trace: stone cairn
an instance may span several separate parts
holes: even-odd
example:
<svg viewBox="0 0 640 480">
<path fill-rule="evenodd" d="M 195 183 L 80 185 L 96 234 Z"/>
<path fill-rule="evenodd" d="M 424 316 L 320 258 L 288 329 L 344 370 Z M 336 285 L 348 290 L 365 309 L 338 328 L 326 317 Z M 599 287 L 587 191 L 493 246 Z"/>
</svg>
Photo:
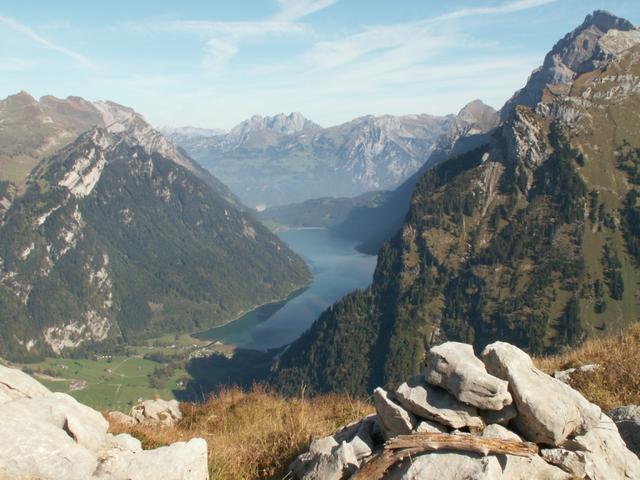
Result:
<svg viewBox="0 0 640 480">
<path fill-rule="evenodd" d="M 27 374 L 15 369 L 0 366 L 0 480 L 204 480 L 208 479 L 207 445 L 204 439 L 194 439 L 151 450 L 143 450 L 140 441 L 127 434 L 115 435 L 108 433 L 108 423 L 102 414 L 78 402 L 69 395 L 62 393 L 53 393 Z M 179 408 L 171 402 L 150 401 L 133 410 L 137 418 L 128 417 L 133 422 L 153 421 L 155 417 L 166 425 L 170 416 L 179 414 Z"/>
<path fill-rule="evenodd" d="M 290 467 L 293 477 L 306 480 L 375 479 L 447 480 L 451 479 L 524 480 L 625 480 L 640 479 L 640 460 L 627 447 L 613 421 L 571 387 L 537 369 L 528 355 L 513 345 L 497 342 L 487 346 L 478 360 L 470 345 L 450 341 L 428 351 L 425 374 L 413 377 L 392 393 L 378 387 L 373 394 L 376 413 L 329 436 L 312 442 L 308 451 L 297 458 Z"/>
</svg>

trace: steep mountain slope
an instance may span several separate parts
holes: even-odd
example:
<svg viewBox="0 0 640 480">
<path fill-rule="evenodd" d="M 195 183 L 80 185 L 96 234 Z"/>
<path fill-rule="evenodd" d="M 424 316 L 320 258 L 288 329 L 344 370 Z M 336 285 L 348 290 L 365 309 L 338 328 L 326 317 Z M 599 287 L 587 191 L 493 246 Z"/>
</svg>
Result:
<svg viewBox="0 0 640 480">
<path fill-rule="evenodd" d="M 344 124 L 324 129 L 294 112 L 288 116 L 263 117 L 257 116 L 237 126 L 226 135 L 211 137 L 207 143 L 200 139 L 179 143 L 185 150 L 219 177 L 248 205 L 282 205 L 326 196 L 345 197 L 353 196 L 369 191 L 394 187 L 416 171 L 433 150 L 438 139 L 453 121 L 453 117 L 436 117 L 425 115 L 363 117 Z"/>
<path fill-rule="evenodd" d="M 401 227 L 409 210 L 411 199 L 418 180 L 430 169 L 450 156 L 467 152 L 481 145 L 488 143 L 492 130 L 499 124 L 499 115 L 494 109 L 478 100 L 474 100 L 461 109 L 455 119 L 439 139 L 436 147 L 423 164 L 420 169 L 389 194 L 377 205 L 357 206 L 350 211 L 344 221 L 333 226 L 333 230 L 341 235 L 360 242 L 358 249 L 366 253 L 375 254 Z"/>
<path fill-rule="evenodd" d="M 218 181 L 172 145 L 135 113 L 112 104 L 97 104 L 103 118 L 109 119 L 109 128 L 95 127 L 81 135 L 76 141 L 41 162 L 28 179 L 23 195 L 15 197 L 6 188 L 2 195 L 5 207 L 0 232 L 0 356 L 12 358 L 49 354 L 100 341 L 121 341 L 173 331 L 191 331 L 226 322 L 253 305 L 281 298 L 310 281 L 310 275 L 303 261 L 259 223 L 221 195 L 213 185 Z"/>
<path fill-rule="evenodd" d="M 628 46 L 639 31 L 611 30 L 600 34 L 597 44 L 616 45 L 608 62 L 569 80 L 570 84 L 549 86 L 534 109 L 525 105 L 507 105 L 506 121 L 493 133 L 488 144 L 439 164 L 418 180 L 407 217 L 399 233 L 380 250 L 373 285 L 366 291 L 352 293 L 324 313 L 312 328 L 279 357 L 271 379 L 279 388 L 296 390 L 301 383 L 316 390 L 343 390 L 364 395 L 372 386 L 395 382 L 418 370 L 426 347 L 445 338 L 472 342 L 478 347 L 496 339 L 505 339 L 535 352 L 548 351 L 639 320 L 640 243 L 640 161 L 640 45 Z M 570 37 L 581 39 L 580 33 L 607 14 L 597 11 Z M 627 24 L 609 15 L 612 24 Z"/>
</svg>

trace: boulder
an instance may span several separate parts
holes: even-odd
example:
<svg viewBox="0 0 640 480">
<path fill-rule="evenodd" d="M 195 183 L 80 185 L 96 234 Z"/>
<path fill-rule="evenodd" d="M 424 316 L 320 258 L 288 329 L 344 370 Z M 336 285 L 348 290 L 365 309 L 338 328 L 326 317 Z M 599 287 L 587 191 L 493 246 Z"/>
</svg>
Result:
<svg viewBox="0 0 640 480">
<path fill-rule="evenodd" d="M 426 432 L 431 433 L 448 433 L 447 428 L 441 424 L 427 420 L 422 420 L 415 429 L 415 433 L 422 433 Z"/>
<path fill-rule="evenodd" d="M 159 399 L 141 401 L 132 407 L 131 415 L 138 423 L 150 423 L 168 426 L 172 426 L 183 417 L 179 407 L 179 403 L 175 400 L 168 401 Z"/>
<path fill-rule="evenodd" d="M 516 418 L 518 411 L 513 403 L 500 410 L 483 410 L 479 412 L 480 415 L 484 421 L 487 425 L 496 424 L 500 425 L 505 426 L 512 420 Z"/>
<path fill-rule="evenodd" d="M 389 439 L 395 436 L 409 434 L 414 430 L 417 425 L 417 421 L 414 415 L 410 413 L 394 401 L 389 393 L 378 386 L 374 391 L 374 403 L 376 410 L 385 438 Z"/>
<path fill-rule="evenodd" d="M 451 428 L 457 429 L 466 427 L 473 428 L 482 428 L 484 424 L 475 407 L 460 402 L 444 389 L 428 385 L 421 374 L 400 385 L 396 392 L 397 401 L 408 411 L 422 418 L 434 421 Z"/>
<path fill-rule="evenodd" d="M 358 469 L 359 464 L 352 446 L 344 441 L 341 445 L 337 445 L 327 451 L 326 448 L 331 442 L 326 442 L 316 445 L 315 450 L 311 449 L 308 453 L 299 456 L 289 467 L 295 478 L 302 480 L 340 480 L 348 478 Z M 319 445 L 323 445 L 321 449 L 317 449 Z"/>
<path fill-rule="evenodd" d="M 134 426 L 137 422 L 134 418 L 122 412 L 118 411 L 110 411 L 108 415 L 109 420 L 118 423 L 129 426 Z"/>
<path fill-rule="evenodd" d="M 98 463 L 95 453 L 80 445 L 61 428 L 37 416 L 22 415 L 16 416 L 16 410 L 8 411 L 5 407 L 11 403 L 0 406 L 0 479 L 84 480 L 91 479 Z"/>
<path fill-rule="evenodd" d="M 385 475 L 384 479 L 395 480 L 498 480 L 503 478 L 501 466 L 495 456 L 482 456 L 473 454 L 438 452 L 418 456 L 405 461 Z"/>
<path fill-rule="evenodd" d="M 508 389 L 507 382 L 489 374 L 485 368 L 484 364 L 475 356 L 471 345 L 455 342 L 447 342 L 430 349 L 427 355 L 427 367 L 425 375 L 428 383 L 444 388 L 452 394 L 461 402 L 486 410 L 500 410 L 511 403 L 512 399 Z"/>
<path fill-rule="evenodd" d="M 19 370 L 10 368 L 0 365 L 0 403 L 10 400 L 20 398 L 31 398 L 50 394 L 49 390 L 29 375 Z"/>
<path fill-rule="evenodd" d="M 207 452 L 207 443 L 202 439 L 193 439 L 188 442 L 178 442 L 166 447 L 137 452 L 119 452 L 114 455 L 107 455 L 99 466 L 95 474 L 95 478 L 101 480 L 201 480 L 208 479 Z"/>
<path fill-rule="evenodd" d="M 517 428 L 527 440 L 551 446 L 559 446 L 570 436 L 583 433 L 599 424 L 600 408 L 590 403 L 579 393 L 567 385 L 535 368 L 531 359 L 526 353 L 514 346 L 503 342 L 496 342 L 485 347 L 482 357 L 488 371 L 493 375 L 507 381 L 514 398 L 518 414 L 514 421 Z"/>
<path fill-rule="evenodd" d="M 356 456 L 359 460 L 372 454 L 372 450 L 374 446 L 374 440 L 375 434 L 374 430 L 376 426 L 377 419 L 377 415 L 370 415 L 359 422 L 354 423 L 337 432 L 332 438 L 335 440 L 336 444 L 340 444 L 344 442 L 348 443 L 353 449 Z"/>
<path fill-rule="evenodd" d="M 587 469 L 591 471 L 593 470 L 588 459 L 583 452 L 576 452 L 564 449 L 542 449 L 540 454 L 545 461 L 550 464 L 558 467 L 572 476 L 572 478 L 579 479 L 584 479 L 587 475 Z"/>
<path fill-rule="evenodd" d="M 502 471 L 503 479 L 514 480 L 572 480 L 572 476 L 558 467 L 548 464 L 543 458 L 536 456 L 531 458 L 509 455 L 497 455 Z M 518 435 L 502 426 L 497 424 L 491 424 L 483 431 L 482 436 L 488 438 L 523 441 Z"/>
<path fill-rule="evenodd" d="M 98 452 L 103 448 L 108 428 L 108 423 L 100 413 L 78 402 L 72 397 L 63 393 L 49 393 L 49 395 L 35 398 L 22 398 L 3 404 L 0 408 L 2 414 L 18 418 L 38 420 L 50 424 L 64 433 L 78 444 L 94 452 Z"/>
<path fill-rule="evenodd" d="M 627 448 L 640 457 L 640 406 L 636 405 L 629 405 L 627 406 L 619 407 L 608 412 L 607 414 L 615 423 L 621 436 L 627 445 Z"/>
<path fill-rule="evenodd" d="M 565 448 L 583 453 L 585 458 L 585 468 L 588 478 L 592 480 L 615 480 L 640 479 L 640 459 L 627 448 L 614 422 L 606 414 L 601 414 L 600 421 L 598 425 L 582 435 L 577 436 L 566 442 Z"/>
<path fill-rule="evenodd" d="M 115 435 L 111 434 L 107 434 L 106 443 L 110 449 L 118 449 L 124 451 L 134 452 L 138 452 L 142 451 L 142 446 L 140 440 L 137 439 L 128 434 L 121 434 Z"/>
</svg>

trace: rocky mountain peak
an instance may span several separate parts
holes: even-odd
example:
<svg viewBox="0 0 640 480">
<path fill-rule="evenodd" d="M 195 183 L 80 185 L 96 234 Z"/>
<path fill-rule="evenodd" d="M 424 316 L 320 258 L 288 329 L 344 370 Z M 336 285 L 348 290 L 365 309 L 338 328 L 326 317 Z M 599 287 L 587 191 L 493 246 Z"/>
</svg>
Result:
<svg viewBox="0 0 640 480">
<path fill-rule="evenodd" d="M 588 14 L 580 28 L 588 28 L 589 26 L 593 26 L 604 32 L 606 32 L 612 29 L 623 31 L 628 31 L 635 28 L 633 24 L 627 20 L 616 16 L 605 10 L 595 10 L 592 14 Z"/>
<path fill-rule="evenodd" d="M 264 117 L 258 114 L 254 115 L 248 120 L 241 123 L 232 129 L 230 133 L 231 136 L 241 136 L 252 131 L 260 131 L 265 130 L 272 131 L 279 134 L 283 134 L 287 135 L 297 133 L 303 130 L 308 129 L 319 128 L 319 126 L 306 118 L 300 112 L 294 112 L 287 115 L 283 113 L 279 113 L 273 116 L 268 116 Z"/>
<path fill-rule="evenodd" d="M 9 96 L 1 102 L 8 107 L 26 106 L 29 105 L 33 105 L 38 103 L 36 99 L 24 90 Z"/>
<path fill-rule="evenodd" d="M 470 102 L 460 110 L 457 116 L 457 120 L 472 123 L 479 123 L 494 122 L 497 116 L 497 111 L 492 107 L 477 99 Z"/>
<path fill-rule="evenodd" d="M 523 105 L 534 107 L 542 98 L 546 90 L 552 93 L 566 93 L 574 79 L 579 75 L 601 67 L 635 45 L 640 44 L 640 31 L 630 22 L 602 10 L 598 10 L 587 16 L 582 24 L 560 40 L 545 57 L 543 65 L 532 73 L 525 87 L 517 92 L 504 106 L 501 113 L 503 119 L 507 118 L 515 105 Z"/>
</svg>

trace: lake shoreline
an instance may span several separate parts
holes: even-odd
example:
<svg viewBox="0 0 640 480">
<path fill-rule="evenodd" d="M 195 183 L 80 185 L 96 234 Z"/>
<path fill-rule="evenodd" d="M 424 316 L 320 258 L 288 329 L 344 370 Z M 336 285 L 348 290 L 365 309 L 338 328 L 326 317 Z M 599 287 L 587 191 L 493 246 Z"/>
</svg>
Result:
<svg viewBox="0 0 640 480">
<path fill-rule="evenodd" d="M 307 263 L 314 276 L 313 280 L 305 287 L 295 291 L 286 297 L 273 302 L 267 302 L 246 311 L 232 321 L 190 334 L 196 339 L 213 342 L 217 341 L 224 345 L 237 348 L 264 351 L 290 343 L 302 335 L 325 310 L 345 295 L 356 289 L 367 287 L 371 282 L 377 261 L 375 255 L 367 255 L 357 251 L 355 242 L 337 235 L 329 229 L 321 227 L 301 227 L 290 229 L 279 234 L 280 238 Z"/>
<path fill-rule="evenodd" d="M 227 327 L 243 318 L 248 314 L 269 306 L 274 306 L 285 303 L 304 293 L 310 286 L 313 282 L 313 277 L 307 285 L 294 290 L 284 297 L 279 299 L 258 304 L 248 309 L 241 312 L 234 318 L 221 324 L 196 332 L 189 333 L 188 335 L 196 340 L 217 341 L 209 339 L 203 338 L 203 334 L 222 328 Z M 238 346 L 221 342 L 225 345 L 234 347 Z"/>
</svg>

